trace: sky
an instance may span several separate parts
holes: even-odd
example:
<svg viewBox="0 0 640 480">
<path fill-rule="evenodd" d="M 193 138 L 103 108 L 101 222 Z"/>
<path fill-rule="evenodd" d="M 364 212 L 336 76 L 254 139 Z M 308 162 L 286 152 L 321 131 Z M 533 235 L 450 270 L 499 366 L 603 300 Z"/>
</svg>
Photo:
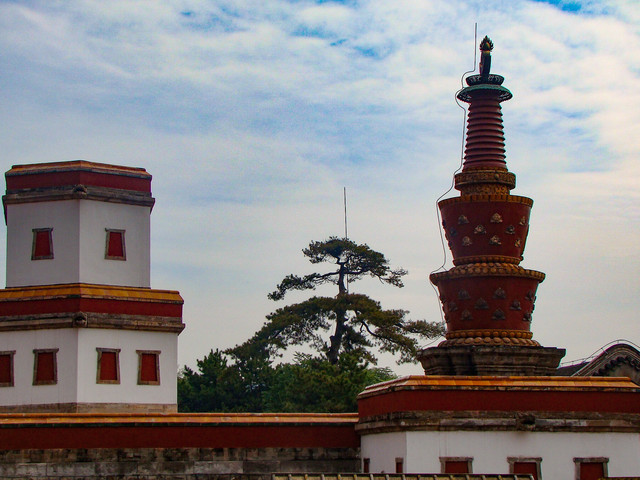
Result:
<svg viewBox="0 0 640 480">
<path fill-rule="evenodd" d="M 384 308 L 408 309 L 411 318 L 441 321 L 439 301 L 428 280 L 429 272 L 452 265 L 442 246 L 435 201 L 448 190 L 460 162 L 465 112 L 454 101 L 464 73 L 474 70 L 476 23 L 478 39 L 488 34 L 495 44 L 491 72 L 502 75 L 514 98 L 503 104 L 508 168 L 518 176 L 514 193 L 535 199 L 523 267 L 547 273 L 539 290 L 531 329 L 541 345 L 567 348 L 566 361 L 587 357 L 612 340 L 625 339 L 640 344 L 640 190 L 640 7 L 635 0 L 555 1 L 505 0 L 259 0 L 71 1 L 0 1 L 0 167 L 7 172 L 12 165 L 80 159 L 146 168 L 153 176 L 152 251 L 152 288 L 179 290 L 184 298 L 184 331 L 179 338 L 179 364 L 192 366 L 211 349 L 232 347 L 250 337 L 274 309 L 305 298 L 300 292 L 274 303 L 266 297 L 286 274 L 313 272 L 300 251 L 311 241 L 345 235 L 343 188 L 347 193 L 347 236 L 385 254 L 392 265 L 409 270 L 402 290 L 367 279 L 350 288 L 378 299 Z M 421 374 L 419 364 L 399 366 L 385 356 L 380 361 L 401 374 Z M 320 289 L 315 294 L 334 295 L 332 289 Z M 0 250 L 5 250 L 5 231 L 1 231 Z"/>
</svg>

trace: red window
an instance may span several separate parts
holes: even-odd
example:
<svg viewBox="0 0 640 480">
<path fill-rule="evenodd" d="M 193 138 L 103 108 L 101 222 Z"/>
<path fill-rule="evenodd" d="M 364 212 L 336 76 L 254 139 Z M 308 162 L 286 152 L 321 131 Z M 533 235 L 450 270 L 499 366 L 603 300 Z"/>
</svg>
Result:
<svg viewBox="0 0 640 480">
<path fill-rule="evenodd" d="M 139 357 L 138 380 L 138 384 L 156 385 L 160 385 L 159 364 L 159 351 L 141 351 L 137 351 Z"/>
<path fill-rule="evenodd" d="M 97 348 L 98 356 L 98 360 L 97 383 L 103 383 L 118 384 L 120 383 L 119 364 L 119 349 L 107 349 Z"/>
<path fill-rule="evenodd" d="M 578 463 L 578 467 L 579 475 L 577 480 L 598 480 L 605 477 L 606 473 L 605 462 L 601 461 L 592 461 L 588 460 L 586 461 L 582 461 Z"/>
<path fill-rule="evenodd" d="M 471 473 L 471 466 L 472 458 L 441 458 L 442 473 L 454 474 L 455 473 Z"/>
<path fill-rule="evenodd" d="M 57 383 L 57 361 L 56 356 L 58 349 L 48 349 L 44 350 L 34 350 L 34 368 L 33 385 L 48 385 Z"/>
<path fill-rule="evenodd" d="M 53 259 L 53 255 L 52 228 L 41 228 L 37 229 L 33 229 L 32 260 Z"/>
<path fill-rule="evenodd" d="M 370 458 L 363 458 L 363 473 L 370 473 Z"/>
<path fill-rule="evenodd" d="M 451 473 L 469 473 L 468 468 L 468 462 L 464 461 L 446 461 L 445 464 L 445 470 L 443 473 L 453 474 Z"/>
<path fill-rule="evenodd" d="M 403 463 L 403 458 L 396 458 L 395 461 L 395 473 L 403 473 L 404 468 Z"/>
<path fill-rule="evenodd" d="M 13 373 L 13 356 L 15 353 L 15 351 L 5 351 L 0 353 L 0 387 L 7 387 L 14 386 Z"/>
<path fill-rule="evenodd" d="M 517 474 L 529 474 L 533 476 L 534 480 L 538 480 L 538 463 L 531 461 L 517 461 L 513 463 L 513 469 L 512 473 Z"/>
<path fill-rule="evenodd" d="M 105 258 L 115 260 L 126 260 L 125 237 L 125 230 L 104 229 L 106 230 L 106 239 Z"/>
</svg>

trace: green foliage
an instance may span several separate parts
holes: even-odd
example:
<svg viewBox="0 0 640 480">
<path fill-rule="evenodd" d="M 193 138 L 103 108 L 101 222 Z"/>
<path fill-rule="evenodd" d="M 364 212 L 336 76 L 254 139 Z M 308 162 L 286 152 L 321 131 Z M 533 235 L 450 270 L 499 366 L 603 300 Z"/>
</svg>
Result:
<svg viewBox="0 0 640 480">
<path fill-rule="evenodd" d="M 357 412 L 357 396 L 366 386 L 395 378 L 394 374 L 387 368 L 370 368 L 355 355 L 343 354 L 337 363 L 333 364 L 325 359 L 306 355 L 298 354 L 294 364 L 283 364 L 276 367 L 272 387 L 265 392 L 264 403 L 266 411 L 283 412 Z"/>
<path fill-rule="evenodd" d="M 338 266 L 338 270 L 322 274 L 314 273 L 301 277 L 294 275 L 287 275 L 268 297 L 273 300 L 282 300 L 289 290 L 308 290 L 327 283 L 338 285 L 340 293 L 346 293 L 346 282 L 352 283 L 366 276 L 377 278 L 381 281 L 399 287 L 403 286 L 401 277 L 408 273 L 403 269 L 391 269 L 384 255 L 371 249 L 365 244 L 359 245 L 347 239 L 340 239 L 336 237 L 331 237 L 323 242 L 313 241 L 302 251 L 312 264 L 331 263 Z"/>
<path fill-rule="evenodd" d="M 394 374 L 387 368 L 372 368 L 356 354 L 343 354 L 335 365 L 325 359 L 302 354 L 296 355 L 294 363 L 272 366 L 264 363 L 264 359 L 256 361 L 250 358 L 237 358 L 231 363 L 229 357 L 216 349 L 199 361 L 197 373 L 185 366 L 180 375 L 178 382 L 178 405 L 181 412 L 343 412 L 357 412 L 356 396 L 368 385 L 395 378 Z"/>
<path fill-rule="evenodd" d="M 178 379 L 178 398 L 179 410 L 183 412 L 216 411 L 229 411 L 233 409 L 238 390 L 238 384 L 233 371 L 229 368 L 227 360 L 222 352 L 213 350 L 202 359 L 197 361 L 198 374 L 186 366 L 180 373 Z"/>
<path fill-rule="evenodd" d="M 185 366 L 178 376 L 178 406 L 180 412 L 210 412 L 214 411 L 229 412 L 259 412 L 263 410 L 262 394 L 269 387 L 273 373 L 270 361 L 264 356 L 243 357 L 239 356 L 231 357 L 236 361 L 230 364 L 228 355 L 218 350 L 212 351 L 202 359 L 197 361 L 198 371 L 196 372 Z"/>
<path fill-rule="evenodd" d="M 441 324 L 407 320 L 405 310 L 384 310 L 379 303 L 365 295 L 349 293 L 347 285 L 368 275 L 392 286 L 403 287 L 402 278 L 407 272 L 402 269 L 392 269 L 383 254 L 375 251 L 366 245 L 359 245 L 349 240 L 332 237 L 325 241 L 312 243 L 302 252 L 312 264 L 328 263 L 336 266 L 328 272 L 310 274 L 305 276 L 287 275 L 268 297 L 274 300 L 283 299 L 287 292 L 293 290 L 312 290 L 327 283 L 337 285 L 338 291 L 336 297 L 313 297 L 305 301 L 278 309 L 269 315 L 263 327 L 247 342 L 230 350 L 229 353 L 256 348 L 274 357 L 292 345 L 307 345 L 335 365 L 343 353 L 356 353 L 371 363 L 377 362 L 374 352 L 387 352 L 399 355 L 399 363 L 414 361 L 420 341 L 439 336 L 444 332 Z"/>
</svg>

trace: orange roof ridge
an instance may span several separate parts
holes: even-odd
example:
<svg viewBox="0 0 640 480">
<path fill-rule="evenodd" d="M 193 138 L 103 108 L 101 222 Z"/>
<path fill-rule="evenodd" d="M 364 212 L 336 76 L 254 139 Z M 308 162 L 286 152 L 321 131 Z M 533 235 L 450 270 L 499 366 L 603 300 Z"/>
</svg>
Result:
<svg viewBox="0 0 640 480">
<path fill-rule="evenodd" d="M 146 414 L 134 413 L 12 413 L 10 414 L 0 414 L 0 425 L 15 424 L 52 424 L 137 423 L 196 423 L 263 424 L 300 423 L 333 423 L 358 422 L 358 413 L 233 413 L 182 413 L 162 414 L 152 413 Z"/>
<path fill-rule="evenodd" d="M 166 300 L 183 301 L 178 291 L 154 289 L 143 287 L 135 287 L 80 283 L 74 283 L 72 284 L 60 284 L 19 287 L 12 287 L 4 289 L 0 289 L 0 302 L 5 301 L 12 301 L 22 299 L 31 299 L 62 296 L 77 295 L 84 297 L 98 297 L 142 299 L 157 300 Z"/>
<path fill-rule="evenodd" d="M 111 173 L 135 174 L 139 176 L 152 177 L 143 167 L 133 167 L 95 162 L 83 160 L 42 163 L 14 165 L 6 174 L 10 176 L 13 175 L 36 173 L 49 171 L 72 170 L 85 169 L 96 170 Z"/>
<path fill-rule="evenodd" d="M 592 377 L 508 376 L 504 377 L 494 376 L 422 376 L 412 375 L 369 386 L 359 395 L 366 396 L 388 390 L 405 389 L 462 389 L 466 388 L 479 389 L 548 389 L 567 390 L 620 389 L 640 392 L 640 387 L 626 377 Z"/>
</svg>

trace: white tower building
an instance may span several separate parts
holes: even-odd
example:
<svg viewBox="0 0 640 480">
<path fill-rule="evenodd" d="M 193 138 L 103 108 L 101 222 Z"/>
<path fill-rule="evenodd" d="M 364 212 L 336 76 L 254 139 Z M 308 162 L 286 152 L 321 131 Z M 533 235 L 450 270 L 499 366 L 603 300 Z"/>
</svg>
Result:
<svg viewBox="0 0 640 480">
<path fill-rule="evenodd" d="M 182 329 L 182 299 L 177 291 L 150 289 L 150 214 L 155 200 L 151 195 L 151 176 L 144 169 L 101 164 L 83 161 L 13 166 L 6 174 L 7 190 L 3 200 L 7 231 L 6 289 L 0 291 L 0 411 L 33 412 L 141 411 L 168 412 L 176 410 L 177 338 Z"/>
</svg>

